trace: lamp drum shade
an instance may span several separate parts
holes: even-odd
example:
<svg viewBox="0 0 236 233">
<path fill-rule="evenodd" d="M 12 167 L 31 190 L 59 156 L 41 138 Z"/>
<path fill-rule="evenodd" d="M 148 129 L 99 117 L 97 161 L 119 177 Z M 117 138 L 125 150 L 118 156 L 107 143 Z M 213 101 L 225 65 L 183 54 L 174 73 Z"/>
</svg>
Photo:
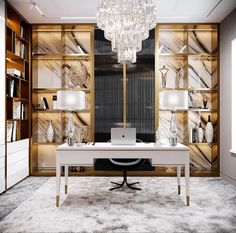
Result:
<svg viewBox="0 0 236 233">
<path fill-rule="evenodd" d="M 61 91 L 57 91 L 57 108 L 63 110 L 73 111 L 85 109 L 85 93 L 84 91 L 72 90 L 59 90 Z"/>
<path fill-rule="evenodd" d="M 188 109 L 188 92 L 184 90 L 165 90 L 160 92 L 160 100 L 159 98 L 160 108 L 163 109 L 168 109 L 172 110 L 183 109 Z"/>
</svg>

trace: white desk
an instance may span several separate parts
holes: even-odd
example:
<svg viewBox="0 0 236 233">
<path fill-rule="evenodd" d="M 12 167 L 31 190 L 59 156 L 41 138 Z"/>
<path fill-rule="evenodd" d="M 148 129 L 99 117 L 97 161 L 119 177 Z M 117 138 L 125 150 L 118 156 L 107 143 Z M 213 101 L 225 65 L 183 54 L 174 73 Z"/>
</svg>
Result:
<svg viewBox="0 0 236 233">
<path fill-rule="evenodd" d="M 177 166 L 177 174 L 178 194 L 180 194 L 180 186 L 181 166 L 185 166 L 185 175 L 186 197 L 186 202 L 188 206 L 190 204 L 189 187 L 189 148 L 181 144 L 174 146 L 165 145 L 159 146 L 155 146 L 154 143 L 137 143 L 133 146 L 120 145 L 122 146 L 114 146 L 109 143 L 96 143 L 94 144 L 84 145 L 80 147 L 74 146 L 71 147 L 65 144 L 58 146 L 56 152 L 56 206 L 59 207 L 60 188 L 61 166 L 65 166 L 65 192 L 67 195 L 68 181 L 68 166 L 72 166 L 76 165 L 81 166 L 94 166 L 94 159 L 103 158 L 137 158 L 150 159 L 152 164 L 152 165 L 167 166 Z"/>
</svg>

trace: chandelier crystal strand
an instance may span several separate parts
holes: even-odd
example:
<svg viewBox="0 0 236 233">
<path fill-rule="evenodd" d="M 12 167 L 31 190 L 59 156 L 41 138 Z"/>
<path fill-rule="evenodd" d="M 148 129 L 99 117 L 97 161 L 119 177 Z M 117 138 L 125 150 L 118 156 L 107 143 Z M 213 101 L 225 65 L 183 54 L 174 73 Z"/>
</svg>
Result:
<svg viewBox="0 0 236 233">
<path fill-rule="evenodd" d="M 136 53 L 142 50 L 142 41 L 149 37 L 149 31 L 156 26 L 156 16 L 157 16 L 155 4 L 153 0 L 101 0 L 98 7 L 97 16 L 97 24 L 100 29 L 104 30 L 104 34 L 105 38 L 111 41 L 112 45 L 112 51 L 117 52 L 118 63 L 136 63 Z"/>
</svg>

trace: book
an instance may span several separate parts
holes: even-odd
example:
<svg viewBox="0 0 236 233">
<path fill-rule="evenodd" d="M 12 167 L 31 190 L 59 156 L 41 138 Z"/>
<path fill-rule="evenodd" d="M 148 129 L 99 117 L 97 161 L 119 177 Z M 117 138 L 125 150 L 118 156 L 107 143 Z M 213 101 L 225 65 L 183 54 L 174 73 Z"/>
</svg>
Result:
<svg viewBox="0 0 236 233">
<path fill-rule="evenodd" d="M 21 25 L 20 27 L 20 38 L 23 38 L 24 36 L 24 29 Z"/>
<path fill-rule="evenodd" d="M 20 46 L 20 56 L 23 60 L 25 56 L 25 45 L 21 43 Z"/>
<path fill-rule="evenodd" d="M 21 119 L 25 119 L 26 116 L 25 111 L 25 104 L 22 103 L 21 106 Z"/>
<path fill-rule="evenodd" d="M 13 119 L 21 119 L 21 102 L 13 102 Z"/>
<path fill-rule="evenodd" d="M 15 80 L 13 80 L 7 79 L 7 84 L 6 82 L 7 86 L 6 95 L 9 97 L 14 97 L 15 91 Z"/>
<path fill-rule="evenodd" d="M 7 142 L 12 142 L 13 130 L 13 122 L 7 122 Z"/>
<path fill-rule="evenodd" d="M 17 133 L 17 123 L 15 120 L 13 123 L 12 136 L 12 142 L 15 141 L 16 141 L 16 140 L 17 136 L 16 138 L 17 134 L 16 131 Z"/>
<path fill-rule="evenodd" d="M 41 98 L 40 105 L 43 110 L 44 109 L 49 109 L 49 107 L 46 97 L 41 97 L 40 100 Z"/>
</svg>

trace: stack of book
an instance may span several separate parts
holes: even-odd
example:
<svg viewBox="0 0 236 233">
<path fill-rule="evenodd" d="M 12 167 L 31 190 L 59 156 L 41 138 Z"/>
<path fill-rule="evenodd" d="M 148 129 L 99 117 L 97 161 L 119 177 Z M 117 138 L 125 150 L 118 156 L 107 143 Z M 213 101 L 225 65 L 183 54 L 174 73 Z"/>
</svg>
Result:
<svg viewBox="0 0 236 233">
<path fill-rule="evenodd" d="M 15 54 L 23 59 L 24 59 L 25 55 L 25 45 L 23 43 L 22 44 L 20 40 L 16 39 L 15 44 Z"/>
<path fill-rule="evenodd" d="M 21 72 L 18 70 L 14 68 L 8 68 L 7 71 L 7 75 L 19 78 L 21 77 Z"/>
<path fill-rule="evenodd" d="M 24 104 L 20 102 L 13 102 L 13 119 L 25 119 L 26 115 L 26 108 L 25 104 Z"/>
</svg>

